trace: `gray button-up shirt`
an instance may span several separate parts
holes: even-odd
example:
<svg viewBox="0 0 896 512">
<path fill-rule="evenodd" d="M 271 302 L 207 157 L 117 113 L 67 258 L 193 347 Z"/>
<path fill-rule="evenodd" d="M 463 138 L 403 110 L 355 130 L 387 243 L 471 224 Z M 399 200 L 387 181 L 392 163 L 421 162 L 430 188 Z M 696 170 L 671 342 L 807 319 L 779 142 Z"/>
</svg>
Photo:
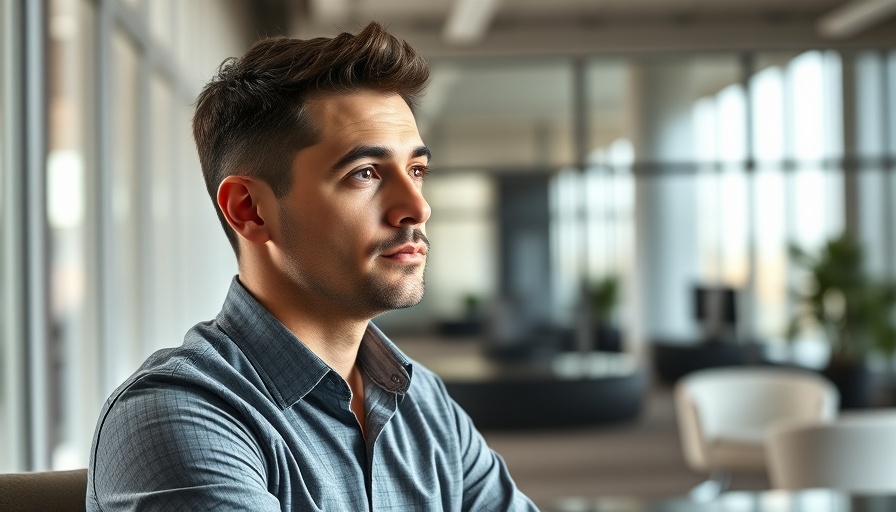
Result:
<svg viewBox="0 0 896 512">
<path fill-rule="evenodd" d="M 358 360 L 365 382 L 366 440 L 350 408 L 350 390 L 345 381 L 259 304 L 235 277 L 222 310 L 214 321 L 201 323 L 189 331 L 182 346 L 157 352 L 109 398 L 102 410 L 94 438 L 89 469 L 87 508 L 92 511 L 143 510 L 351 511 L 500 510 L 535 510 L 531 502 L 516 489 L 501 458 L 490 450 L 465 413 L 450 398 L 439 378 L 418 363 L 413 364 L 371 323 L 360 345 Z"/>
</svg>

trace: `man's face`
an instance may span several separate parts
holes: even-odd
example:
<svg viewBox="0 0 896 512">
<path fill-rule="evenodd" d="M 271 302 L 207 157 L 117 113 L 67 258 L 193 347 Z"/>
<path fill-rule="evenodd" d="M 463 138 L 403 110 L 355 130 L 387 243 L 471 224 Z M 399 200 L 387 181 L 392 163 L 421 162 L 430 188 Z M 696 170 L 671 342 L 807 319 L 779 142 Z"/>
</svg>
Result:
<svg viewBox="0 0 896 512">
<path fill-rule="evenodd" d="M 412 113 L 400 96 L 368 92 L 348 94 L 332 94 L 310 100 L 307 105 L 309 115 L 321 134 L 320 142 L 298 152 L 293 162 L 293 184 L 289 193 L 280 199 L 278 235 L 282 260 L 276 263 L 285 273 L 300 300 L 311 300 L 327 311 L 366 319 L 392 309 L 412 306 L 422 299 L 424 288 L 423 276 L 428 246 L 424 227 L 431 211 L 421 192 L 430 154 L 421 139 Z"/>
</svg>

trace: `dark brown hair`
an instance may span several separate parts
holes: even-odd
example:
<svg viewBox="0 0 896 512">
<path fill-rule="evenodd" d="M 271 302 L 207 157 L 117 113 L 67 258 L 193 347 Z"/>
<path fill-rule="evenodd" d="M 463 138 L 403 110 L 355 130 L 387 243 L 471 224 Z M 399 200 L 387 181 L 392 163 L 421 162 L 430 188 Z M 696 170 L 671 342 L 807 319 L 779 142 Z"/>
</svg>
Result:
<svg viewBox="0 0 896 512">
<path fill-rule="evenodd" d="M 232 247 L 239 258 L 237 237 L 217 205 L 217 188 L 227 175 L 236 175 L 259 178 L 267 182 L 277 197 L 285 195 L 292 185 L 291 164 L 296 152 L 317 142 L 320 134 L 305 110 L 306 101 L 315 94 L 356 92 L 362 90 L 398 94 L 412 107 L 424 89 L 429 77 L 429 68 L 423 58 L 406 42 L 397 39 L 374 21 L 356 35 L 343 33 L 333 38 L 318 38 L 307 40 L 280 37 L 258 41 L 239 59 L 231 58 L 223 62 L 216 75 L 201 92 L 193 119 L 193 132 L 207 189 Z"/>
</svg>

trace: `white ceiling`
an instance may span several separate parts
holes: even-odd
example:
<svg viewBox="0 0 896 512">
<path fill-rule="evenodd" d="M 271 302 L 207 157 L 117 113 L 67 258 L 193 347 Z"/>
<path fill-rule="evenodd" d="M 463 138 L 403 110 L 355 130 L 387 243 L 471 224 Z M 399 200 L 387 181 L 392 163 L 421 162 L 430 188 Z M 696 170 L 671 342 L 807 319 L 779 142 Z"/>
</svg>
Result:
<svg viewBox="0 0 896 512">
<path fill-rule="evenodd" d="M 896 13 L 896 0 L 290 0 L 292 4 L 291 36 L 304 37 L 333 34 L 341 30 L 353 31 L 373 19 L 386 24 L 392 32 L 412 42 L 429 57 L 448 55 L 504 55 L 583 54 L 706 49 L 785 48 L 789 49 L 837 45 L 877 45 L 896 42 L 896 25 L 891 21 Z M 460 25 L 483 27 L 466 43 L 453 42 L 445 33 L 451 15 L 456 15 L 466 7 L 483 15 L 463 19 Z M 850 10 L 838 18 L 846 20 L 857 13 L 862 18 L 839 37 L 821 35 L 821 21 L 844 7 Z"/>
<path fill-rule="evenodd" d="M 635 17 L 704 16 L 720 16 L 724 17 L 748 15 L 777 16 L 787 15 L 816 17 L 844 3 L 844 0 L 504 0 L 498 3 L 494 18 L 499 22 L 537 22 L 561 19 L 567 20 L 586 17 L 614 19 Z M 339 21 L 339 17 L 347 15 L 373 16 L 392 22 L 424 22 L 443 21 L 457 2 L 453 0 L 429 0 L 421 1 L 399 0 L 315 0 L 309 2 L 310 14 L 322 21 Z"/>
</svg>

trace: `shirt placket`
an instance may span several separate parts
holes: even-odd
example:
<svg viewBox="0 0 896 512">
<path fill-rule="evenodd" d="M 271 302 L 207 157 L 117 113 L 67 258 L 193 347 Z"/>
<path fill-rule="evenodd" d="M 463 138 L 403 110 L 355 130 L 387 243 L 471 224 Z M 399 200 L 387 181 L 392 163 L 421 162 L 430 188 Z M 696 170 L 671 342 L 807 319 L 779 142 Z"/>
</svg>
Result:
<svg viewBox="0 0 896 512">
<path fill-rule="evenodd" d="M 398 394 L 384 390 L 376 385 L 368 383 L 365 387 L 365 398 L 367 433 L 365 440 L 367 449 L 367 467 L 366 465 L 368 501 L 371 511 L 384 508 L 377 502 L 376 498 L 379 494 L 377 488 L 378 484 L 375 471 L 376 465 L 376 451 L 377 441 L 396 412 L 398 405 Z"/>
</svg>

